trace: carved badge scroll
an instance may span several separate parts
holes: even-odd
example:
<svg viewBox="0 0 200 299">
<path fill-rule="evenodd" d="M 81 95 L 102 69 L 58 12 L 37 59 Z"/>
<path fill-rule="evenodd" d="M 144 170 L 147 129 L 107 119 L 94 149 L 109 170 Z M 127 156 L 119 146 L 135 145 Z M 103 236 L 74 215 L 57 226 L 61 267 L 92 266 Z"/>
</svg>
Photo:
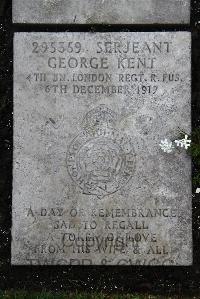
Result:
<svg viewBox="0 0 200 299">
<path fill-rule="evenodd" d="M 117 114 L 104 105 L 101 105 L 87 113 L 83 121 L 81 132 L 79 134 L 70 144 L 67 156 L 67 166 L 70 177 L 76 182 L 82 191 L 83 194 L 91 195 L 95 195 L 99 198 L 112 194 L 120 189 L 128 183 L 135 171 L 135 155 L 131 140 L 128 136 L 116 129 L 117 118 Z"/>
</svg>

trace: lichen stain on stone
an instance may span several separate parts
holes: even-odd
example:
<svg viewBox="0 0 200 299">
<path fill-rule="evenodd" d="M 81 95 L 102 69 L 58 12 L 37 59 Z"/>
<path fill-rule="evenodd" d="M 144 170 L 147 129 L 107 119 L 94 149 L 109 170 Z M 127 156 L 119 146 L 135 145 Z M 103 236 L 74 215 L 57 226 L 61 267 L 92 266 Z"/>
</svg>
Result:
<svg viewBox="0 0 200 299">
<path fill-rule="evenodd" d="M 111 13 L 113 14 L 109 14 L 105 16 L 104 15 L 104 14 L 100 12 L 102 11 L 97 10 L 99 11 L 94 12 L 91 16 L 87 18 L 86 23 L 89 24 L 94 24 L 99 23 L 99 19 L 103 19 L 102 20 L 101 24 L 104 24 L 117 23 L 117 21 L 119 18 L 119 16 L 113 12 Z"/>
<path fill-rule="evenodd" d="M 57 7 L 61 4 L 62 4 L 63 0 L 44 0 L 43 2 L 44 6 L 48 9 L 56 8 Z"/>
</svg>

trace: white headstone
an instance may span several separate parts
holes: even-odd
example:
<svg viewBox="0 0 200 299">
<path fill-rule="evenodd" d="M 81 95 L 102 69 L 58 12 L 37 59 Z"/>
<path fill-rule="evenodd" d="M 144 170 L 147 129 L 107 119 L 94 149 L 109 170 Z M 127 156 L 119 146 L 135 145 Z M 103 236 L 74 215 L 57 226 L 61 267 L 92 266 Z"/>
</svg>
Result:
<svg viewBox="0 0 200 299">
<path fill-rule="evenodd" d="M 167 24 L 190 23 L 190 0 L 93 0 L 95 1 L 87 0 L 13 0 L 13 23 L 42 23 L 40 24 L 48 23 L 75 24 L 92 24 L 97 23 L 120 24 L 160 24 L 164 23 Z"/>
<path fill-rule="evenodd" d="M 191 167 L 191 162 L 184 148 L 178 147 L 174 141 L 180 138 L 180 129 L 189 135 L 191 127 L 191 66 L 190 57 L 191 37 L 189 32 L 129 33 L 16 33 L 14 40 L 14 144 L 13 191 L 12 265 L 57 265 L 61 264 L 126 265 L 190 265 L 192 261 Z"/>
</svg>

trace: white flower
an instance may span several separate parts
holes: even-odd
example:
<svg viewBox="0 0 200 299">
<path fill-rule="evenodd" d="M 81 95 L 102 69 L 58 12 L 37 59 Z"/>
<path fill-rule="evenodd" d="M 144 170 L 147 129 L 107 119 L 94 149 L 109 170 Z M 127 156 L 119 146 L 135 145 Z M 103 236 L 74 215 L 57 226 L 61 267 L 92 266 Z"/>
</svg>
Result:
<svg viewBox="0 0 200 299">
<path fill-rule="evenodd" d="M 185 138 L 181 140 L 175 140 L 176 145 L 182 147 L 183 147 L 187 150 L 191 145 L 191 140 L 188 139 L 188 135 L 185 135 Z"/>
<path fill-rule="evenodd" d="M 196 194 L 199 194 L 200 192 L 200 188 L 197 188 L 196 190 Z"/>
<path fill-rule="evenodd" d="M 172 152 L 174 148 L 173 143 L 169 140 L 165 138 L 163 141 L 162 139 L 160 144 L 159 144 L 162 150 L 167 153 L 171 153 Z"/>
</svg>

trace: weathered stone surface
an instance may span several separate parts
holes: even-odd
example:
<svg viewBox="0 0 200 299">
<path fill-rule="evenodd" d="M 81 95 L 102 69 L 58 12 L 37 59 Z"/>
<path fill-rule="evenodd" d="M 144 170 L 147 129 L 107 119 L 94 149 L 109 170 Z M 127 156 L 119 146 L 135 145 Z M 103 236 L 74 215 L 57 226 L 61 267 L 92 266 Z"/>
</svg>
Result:
<svg viewBox="0 0 200 299">
<path fill-rule="evenodd" d="M 159 145 L 165 137 L 173 141 L 179 137 L 179 130 L 190 133 L 190 96 L 190 32 L 171 32 L 147 33 L 16 33 L 14 41 L 14 135 L 12 263 L 18 265 L 69 264 L 152 265 L 188 265 L 192 263 L 191 196 L 191 161 L 183 148 L 176 148 L 170 153 L 163 152 Z"/>
<path fill-rule="evenodd" d="M 165 23 L 170 24 L 185 23 L 189 23 L 190 19 L 190 0 L 119 0 L 94 0 L 96 1 L 87 0 L 13 0 L 13 19 L 14 23 L 51 23 L 80 24 L 108 23 L 111 24 L 144 24 Z"/>
</svg>

